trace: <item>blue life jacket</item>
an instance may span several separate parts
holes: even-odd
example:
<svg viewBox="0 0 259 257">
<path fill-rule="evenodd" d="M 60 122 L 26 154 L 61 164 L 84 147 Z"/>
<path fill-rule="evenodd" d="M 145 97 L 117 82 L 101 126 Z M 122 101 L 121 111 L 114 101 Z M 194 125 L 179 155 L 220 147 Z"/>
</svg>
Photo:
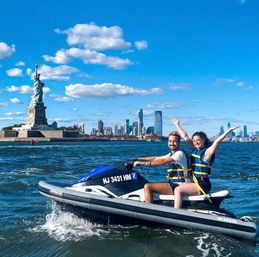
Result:
<svg viewBox="0 0 259 257">
<path fill-rule="evenodd" d="M 187 168 L 184 168 L 180 165 L 172 162 L 167 165 L 169 165 L 169 169 L 167 169 L 168 174 L 166 178 L 171 181 L 174 182 L 186 182 L 187 180 L 192 178 L 192 170 L 190 166 L 190 163 L 188 155 L 186 152 L 181 150 L 185 154 L 187 162 Z M 172 155 L 173 154 L 169 155 L 172 156 Z"/>
<path fill-rule="evenodd" d="M 211 172 L 212 165 L 215 159 L 215 155 L 214 153 L 211 159 L 208 163 L 204 161 L 204 155 L 207 149 L 207 147 L 202 148 L 204 149 L 200 149 L 194 148 L 191 154 L 190 159 L 193 172 L 193 173 L 196 178 L 205 177 L 205 178 L 212 173 Z"/>
</svg>

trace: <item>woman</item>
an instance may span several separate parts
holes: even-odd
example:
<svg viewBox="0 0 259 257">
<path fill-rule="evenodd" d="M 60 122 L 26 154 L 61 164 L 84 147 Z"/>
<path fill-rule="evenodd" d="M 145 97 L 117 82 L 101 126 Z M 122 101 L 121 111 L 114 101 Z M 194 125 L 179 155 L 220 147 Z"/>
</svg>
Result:
<svg viewBox="0 0 259 257">
<path fill-rule="evenodd" d="M 194 183 L 183 184 L 174 189 L 175 197 L 174 208 L 181 208 L 183 195 L 196 195 L 201 193 L 206 194 L 210 192 L 211 188 L 211 184 L 209 178 L 210 173 L 211 175 L 211 167 L 214 161 L 215 157 L 215 153 L 220 143 L 225 139 L 229 132 L 234 130 L 240 126 L 230 128 L 227 130 L 212 143 L 210 143 L 205 133 L 203 132 L 195 132 L 193 135 L 191 140 L 188 135 L 185 131 L 180 125 L 180 121 L 173 117 L 172 121 L 181 136 L 192 150 L 191 157 L 191 162 L 193 173 L 193 179 Z"/>
</svg>

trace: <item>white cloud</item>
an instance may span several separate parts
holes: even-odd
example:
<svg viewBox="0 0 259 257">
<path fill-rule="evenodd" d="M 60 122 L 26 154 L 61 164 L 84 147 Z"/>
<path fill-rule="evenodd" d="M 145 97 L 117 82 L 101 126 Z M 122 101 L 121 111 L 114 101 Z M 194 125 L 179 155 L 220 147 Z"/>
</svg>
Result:
<svg viewBox="0 0 259 257">
<path fill-rule="evenodd" d="M 7 105 L 7 103 L 1 102 L 0 103 L 0 107 L 6 107 Z"/>
<path fill-rule="evenodd" d="M 50 94 L 50 97 L 54 99 L 53 100 L 60 102 L 69 102 L 73 101 L 73 99 L 69 97 L 65 96 L 62 96 L 54 94 Z"/>
<path fill-rule="evenodd" d="M 191 89 L 191 85 L 183 83 L 177 84 L 171 83 L 170 85 L 170 89 L 176 91 L 190 90 Z"/>
<path fill-rule="evenodd" d="M 8 46 L 6 43 L 2 42 L 0 42 L 0 59 L 8 58 L 12 56 L 15 51 L 15 45 Z"/>
<path fill-rule="evenodd" d="M 6 71 L 7 75 L 13 77 L 19 77 L 23 76 L 22 70 L 18 68 L 12 68 L 14 69 L 10 69 Z"/>
<path fill-rule="evenodd" d="M 26 65 L 25 62 L 21 61 L 18 62 L 14 65 L 17 66 L 25 66 Z"/>
<path fill-rule="evenodd" d="M 71 57 L 70 59 L 68 51 L 69 50 L 63 49 L 57 51 L 55 56 L 53 57 L 52 57 L 48 55 L 43 55 L 44 60 L 47 61 L 52 62 L 58 64 L 67 64 L 71 61 Z"/>
<path fill-rule="evenodd" d="M 66 95 L 71 96 L 69 97 L 80 98 L 91 97 L 102 98 L 118 96 L 137 95 L 155 95 L 163 93 L 161 92 L 163 91 L 159 88 L 143 89 L 136 89 L 131 87 L 118 84 L 106 83 L 102 83 L 104 84 L 87 85 L 81 84 L 69 84 L 71 85 L 65 87 L 66 89 Z"/>
<path fill-rule="evenodd" d="M 70 63 L 74 59 L 80 59 L 86 64 L 95 64 L 104 65 L 111 68 L 116 69 L 121 69 L 125 68 L 133 63 L 128 59 L 124 59 L 118 56 L 110 56 L 100 51 L 111 50 L 123 50 L 122 54 L 127 53 L 134 51 L 131 48 L 132 44 L 123 38 L 123 33 L 122 29 L 118 26 L 113 26 L 109 27 L 103 26 L 99 26 L 93 23 L 88 24 L 78 24 L 71 28 L 64 30 L 56 29 L 55 32 L 59 34 L 63 34 L 67 35 L 67 43 L 71 46 L 75 46 L 68 49 L 61 49 L 56 52 L 54 56 L 48 55 L 47 54 L 43 55 L 44 60 L 58 64 L 66 64 Z M 147 48 L 147 42 L 144 40 L 134 42 L 135 47 L 140 50 Z"/>
<path fill-rule="evenodd" d="M 147 107 L 150 108 L 165 109 L 177 109 L 181 107 L 182 105 L 178 103 L 174 102 L 166 102 L 164 103 L 158 103 L 148 104 Z"/>
<path fill-rule="evenodd" d="M 14 119 L 11 117 L 0 117 L 0 121 L 10 121 Z"/>
<path fill-rule="evenodd" d="M 57 118 L 53 118 L 52 120 L 58 122 L 62 122 L 60 123 L 65 122 L 70 122 L 70 119 L 64 118 L 59 118 L 61 117 Z"/>
<path fill-rule="evenodd" d="M 52 57 L 48 55 L 44 55 L 43 57 L 45 61 L 49 61 L 53 62 L 57 64 L 67 64 L 70 60 L 71 62 L 71 58 L 81 59 L 85 64 L 95 64 L 104 65 L 110 67 L 114 69 L 122 69 L 131 64 L 132 64 L 130 60 L 117 57 L 108 56 L 102 53 L 98 52 L 94 51 L 96 50 L 84 49 L 75 48 L 71 48 L 67 50 L 64 49 L 57 51 L 56 56 Z"/>
<path fill-rule="evenodd" d="M 51 89 L 47 87 L 43 87 L 43 91 L 44 95 L 51 92 Z"/>
<path fill-rule="evenodd" d="M 143 114 L 145 117 L 149 117 L 154 115 L 154 111 L 144 110 L 143 109 Z"/>
<path fill-rule="evenodd" d="M 253 86 L 251 86 L 242 81 L 235 79 L 230 78 L 224 79 L 226 78 L 220 78 L 222 79 L 218 79 L 214 81 L 212 85 L 215 86 L 229 86 L 229 85 L 239 88 L 251 90 L 253 89 Z"/>
<path fill-rule="evenodd" d="M 148 46 L 148 45 L 147 41 L 143 40 L 141 41 L 137 41 L 134 43 L 135 47 L 139 50 L 143 50 L 147 48 Z"/>
<path fill-rule="evenodd" d="M 58 29 L 54 30 L 60 34 L 67 34 L 67 43 L 70 45 L 76 45 L 83 46 L 87 49 L 103 50 L 112 49 L 126 49 L 130 47 L 131 43 L 124 40 L 123 37 L 123 33 L 122 29 L 118 26 L 107 27 L 105 26 L 98 26 L 93 23 L 88 24 L 78 24 L 73 27 L 63 31 Z"/>
<path fill-rule="evenodd" d="M 24 112 L 8 112 L 4 114 L 7 116 L 20 116 L 24 115 Z"/>
<path fill-rule="evenodd" d="M 9 92 L 18 92 L 22 94 L 31 94 L 33 92 L 33 88 L 27 85 L 17 86 L 12 85 L 12 86 L 7 87 L 6 90 Z"/>
<path fill-rule="evenodd" d="M 11 98 L 10 101 L 11 103 L 16 104 L 23 104 L 23 103 L 20 99 L 16 98 Z"/>
<path fill-rule="evenodd" d="M 70 66 L 64 65 L 57 66 L 55 67 L 51 67 L 46 65 L 42 65 L 39 69 L 40 76 L 41 80 L 54 80 L 65 81 L 70 80 L 70 76 L 68 76 L 72 74 L 80 71 L 76 68 Z M 33 78 L 33 74 L 30 69 L 31 78 L 32 76 Z"/>
</svg>

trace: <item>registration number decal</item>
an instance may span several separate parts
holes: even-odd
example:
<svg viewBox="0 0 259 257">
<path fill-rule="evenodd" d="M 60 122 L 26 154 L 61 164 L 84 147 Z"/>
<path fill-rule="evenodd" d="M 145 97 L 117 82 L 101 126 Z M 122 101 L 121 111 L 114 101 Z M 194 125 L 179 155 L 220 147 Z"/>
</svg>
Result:
<svg viewBox="0 0 259 257">
<path fill-rule="evenodd" d="M 103 184 L 115 183 L 127 181 L 133 180 L 136 178 L 133 176 L 130 175 L 132 174 L 124 174 L 122 175 L 118 175 L 114 176 L 106 177 L 103 178 Z"/>
</svg>

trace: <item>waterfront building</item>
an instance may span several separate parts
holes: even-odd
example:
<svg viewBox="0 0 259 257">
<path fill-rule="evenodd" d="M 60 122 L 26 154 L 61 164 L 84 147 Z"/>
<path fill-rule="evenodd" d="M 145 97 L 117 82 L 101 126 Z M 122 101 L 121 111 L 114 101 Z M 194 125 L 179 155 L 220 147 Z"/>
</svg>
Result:
<svg viewBox="0 0 259 257">
<path fill-rule="evenodd" d="M 231 138 L 235 137 L 235 133 L 236 132 L 232 131 L 227 135 L 227 138 Z M 229 129 L 231 126 L 230 122 L 227 123 L 227 128 Z"/>
<path fill-rule="evenodd" d="M 246 138 L 248 137 L 248 134 L 247 127 L 248 126 L 244 125 L 243 130 L 243 137 Z"/>
<path fill-rule="evenodd" d="M 138 122 L 136 121 L 135 120 L 132 124 L 132 135 L 134 136 L 138 136 Z"/>
<path fill-rule="evenodd" d="M 129 119 L 126 119 L 125 130 L 125 134 L 128 135 L 129 135 L 131 131 L 130 130 Z"/>
<path fill-rule="evenodd" d="M 111 127 L 105 127 L 104 130 L 104 135 L 107 136 L 111 136 L 113 134 L 112 129 Z"/>
<path fill-rule="evenodd" d="M 154 124 L 154 133 L 158 135 L 158 136 L 162 136 L 163 135 L 162 130 L 162 111 L 155 111 Z"/>
<path fill-rule="evenodd" d="M 115 123 L 114 128 L 114 135 L 117 136 L 119 135 L 118 123 Z"/>
<path fill-rule="evenodd" d="M 122 124 L 121 129 L 120 135 L 125 135 L 126 133 L 126 129 L 124 124 L 123 126 Z M 128 133 L 127 135 L 129 135 Z"/>
<path fill-rule="evenodd" d="M 97 124 L 98 129 L 97 129 L 99 133 L 104 134 L 104 124 L 102 120 L 98 120 L 98 126 Z"/>
<path fill-rule="evenodd" d="M 138 132 L 137 136 L 141 137 L 142 136 L 143 122 L 143 109 L 140 109 L 138 112 Z"/>
<path fill-rule="evenodd" d="M 76 124 L 75 127 L 78 131 L 80 136 L 84 136 L 85 133 L 84 124 Z"/>
<path fill-rule="evenodd" d="M 154 126 L 151 126 L 147 128 L 146 133 L 149 134 L 154 134 Z"/>
<path fill-rule="evenodd" d="M 220 128 L 219 136 L 223 134 L 224 132 L 224 127 L 222 125 Z"/>
</svg>

